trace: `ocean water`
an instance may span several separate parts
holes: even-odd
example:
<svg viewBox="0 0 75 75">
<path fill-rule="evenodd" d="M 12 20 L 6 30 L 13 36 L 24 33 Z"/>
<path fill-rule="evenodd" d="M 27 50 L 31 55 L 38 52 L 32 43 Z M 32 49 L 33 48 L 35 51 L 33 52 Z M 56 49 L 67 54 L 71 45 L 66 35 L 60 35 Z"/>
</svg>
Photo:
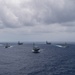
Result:
<svg viewBox="0 0 75 75">
<path fill-rule="evenodd" d="M 28 44 L 18 45 L 13 43 L 9 44 L 12 46 L 9 48 L 4 48 L 4 45 L 2 44 L 0 44 L 0 75 L 75 75 L 75 44 L 69 44 L 69 47 L 67 48 L 58 47 L 54 44 L 50 45 L 44 44 L 35 44 L 40 47 L 40 53 L 33 53 L 32 50 L 32 44 Z"/>
</svg>

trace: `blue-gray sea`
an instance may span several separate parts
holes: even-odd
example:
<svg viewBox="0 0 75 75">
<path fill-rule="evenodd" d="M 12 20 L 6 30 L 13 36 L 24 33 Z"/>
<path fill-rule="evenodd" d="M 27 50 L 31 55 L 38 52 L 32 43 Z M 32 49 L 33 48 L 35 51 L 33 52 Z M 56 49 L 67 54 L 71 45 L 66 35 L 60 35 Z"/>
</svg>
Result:
<svg viewBox="0 0 75 75">
<path fill-rule="evenodd" d="M 46 45 L 48 44 L 40 43 L 36 44 L 39 48 L 40 46 L 40 53 L 33 53 L 32 50 L 33 48 L 32 43 L 25 43 L 22 45 L 18 45 L 14 43 L 10 43 L 11 47 L 9 48 L 4 48 L 4 44 L 0 44 L 0 75 L 75 75 L 75 44 L 67 44 L 70 46 L 66 48 L 57 47 L 56 44 Z"/>
</svg>

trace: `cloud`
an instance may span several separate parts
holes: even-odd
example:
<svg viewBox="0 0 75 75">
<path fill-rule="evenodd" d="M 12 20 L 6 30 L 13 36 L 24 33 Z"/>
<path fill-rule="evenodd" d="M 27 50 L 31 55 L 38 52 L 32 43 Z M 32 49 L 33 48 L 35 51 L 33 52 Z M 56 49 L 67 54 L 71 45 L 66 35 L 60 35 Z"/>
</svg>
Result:
<svg viewBox="0 0 75 75">
<path fill-rule="evenodd" d="M 0 0 L 0 29 L 1 29 L 5 28 L 4 29 L 8 28 L 15 29 L 11 32 L 15 31 L 16 33 L 18 29 L 19 32 L 29 33 L 27 34 L 32 33 L 44 33 L 59 32 L 67 32 L 65 31 L 70 32 L 71 30 L 71 32 L 73 31 L 74 33 L 75 25 L 75 1 L 73 0 L 40 0 L 42 1 L 38 0 L 10 0 L 12 1 L 8 0 Z"/>
<path fill-rule="evenodd" d="M 51 23 L 64 23 L 64 22 L 75 21 L 75 14 L 74 13 L 75 13 L 75 8 L 74 7 L 75 7 L 74 3 L 75 1 L 72 1 L 70 0 L 68 1 L 68 0 L 65 1 L 65 0 L 56 0 L 56 1 L 54 0 L 52 1 L 52 0 L 46 0 L 41 2 L 37 0 L 37 2 L 33 4 L 35 4 L 35 6 L 34 7 L 37 7 L 35 8 L 37 13 L 37 19 L 38 21 L 42 22 L 47 25 L 47 24 L 51 24 Z M 36 6 L 37 4 L 38 6 Z M 39 9 L 37 10 L 37 8 Z M 40 4 L 39 4 L 40 3 Z M 39 8 L 38 8 L 39 7 Z"/>
</svg>

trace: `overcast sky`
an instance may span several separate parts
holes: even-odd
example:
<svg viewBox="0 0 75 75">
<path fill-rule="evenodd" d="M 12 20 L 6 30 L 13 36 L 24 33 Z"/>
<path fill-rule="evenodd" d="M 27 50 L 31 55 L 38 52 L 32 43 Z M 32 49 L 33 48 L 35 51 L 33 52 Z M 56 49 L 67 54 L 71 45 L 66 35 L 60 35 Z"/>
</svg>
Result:
<svg viewBox="0 0 75 75">
<path fill-rule="evenodd" d="M 69 42 L 75 42 L 75 0 L 0 0 L 0 40 L 1 42 L 8 41 L 12 41 L 10 42 L 17 41 L 29 41 L 27 42 L 32 41 L 53 41 L 58 42 L 56 41 Z"/>
</svg>

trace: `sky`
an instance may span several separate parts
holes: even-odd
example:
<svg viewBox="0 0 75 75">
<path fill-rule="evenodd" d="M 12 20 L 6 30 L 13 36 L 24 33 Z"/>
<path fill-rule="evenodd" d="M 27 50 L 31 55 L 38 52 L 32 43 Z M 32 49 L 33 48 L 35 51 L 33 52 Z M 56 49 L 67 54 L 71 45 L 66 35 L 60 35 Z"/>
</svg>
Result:
<svg viewBox="0 0 75 75">
<path fill-rule="evenodd" d="M 75 0 L 0 0 L 0 42 L 7 42 L 24 41 L 29 41 L 27 42 L 35 41 L 39 42 L 43 41 L 60 42 L 75 42 Z"/>
</svg>

